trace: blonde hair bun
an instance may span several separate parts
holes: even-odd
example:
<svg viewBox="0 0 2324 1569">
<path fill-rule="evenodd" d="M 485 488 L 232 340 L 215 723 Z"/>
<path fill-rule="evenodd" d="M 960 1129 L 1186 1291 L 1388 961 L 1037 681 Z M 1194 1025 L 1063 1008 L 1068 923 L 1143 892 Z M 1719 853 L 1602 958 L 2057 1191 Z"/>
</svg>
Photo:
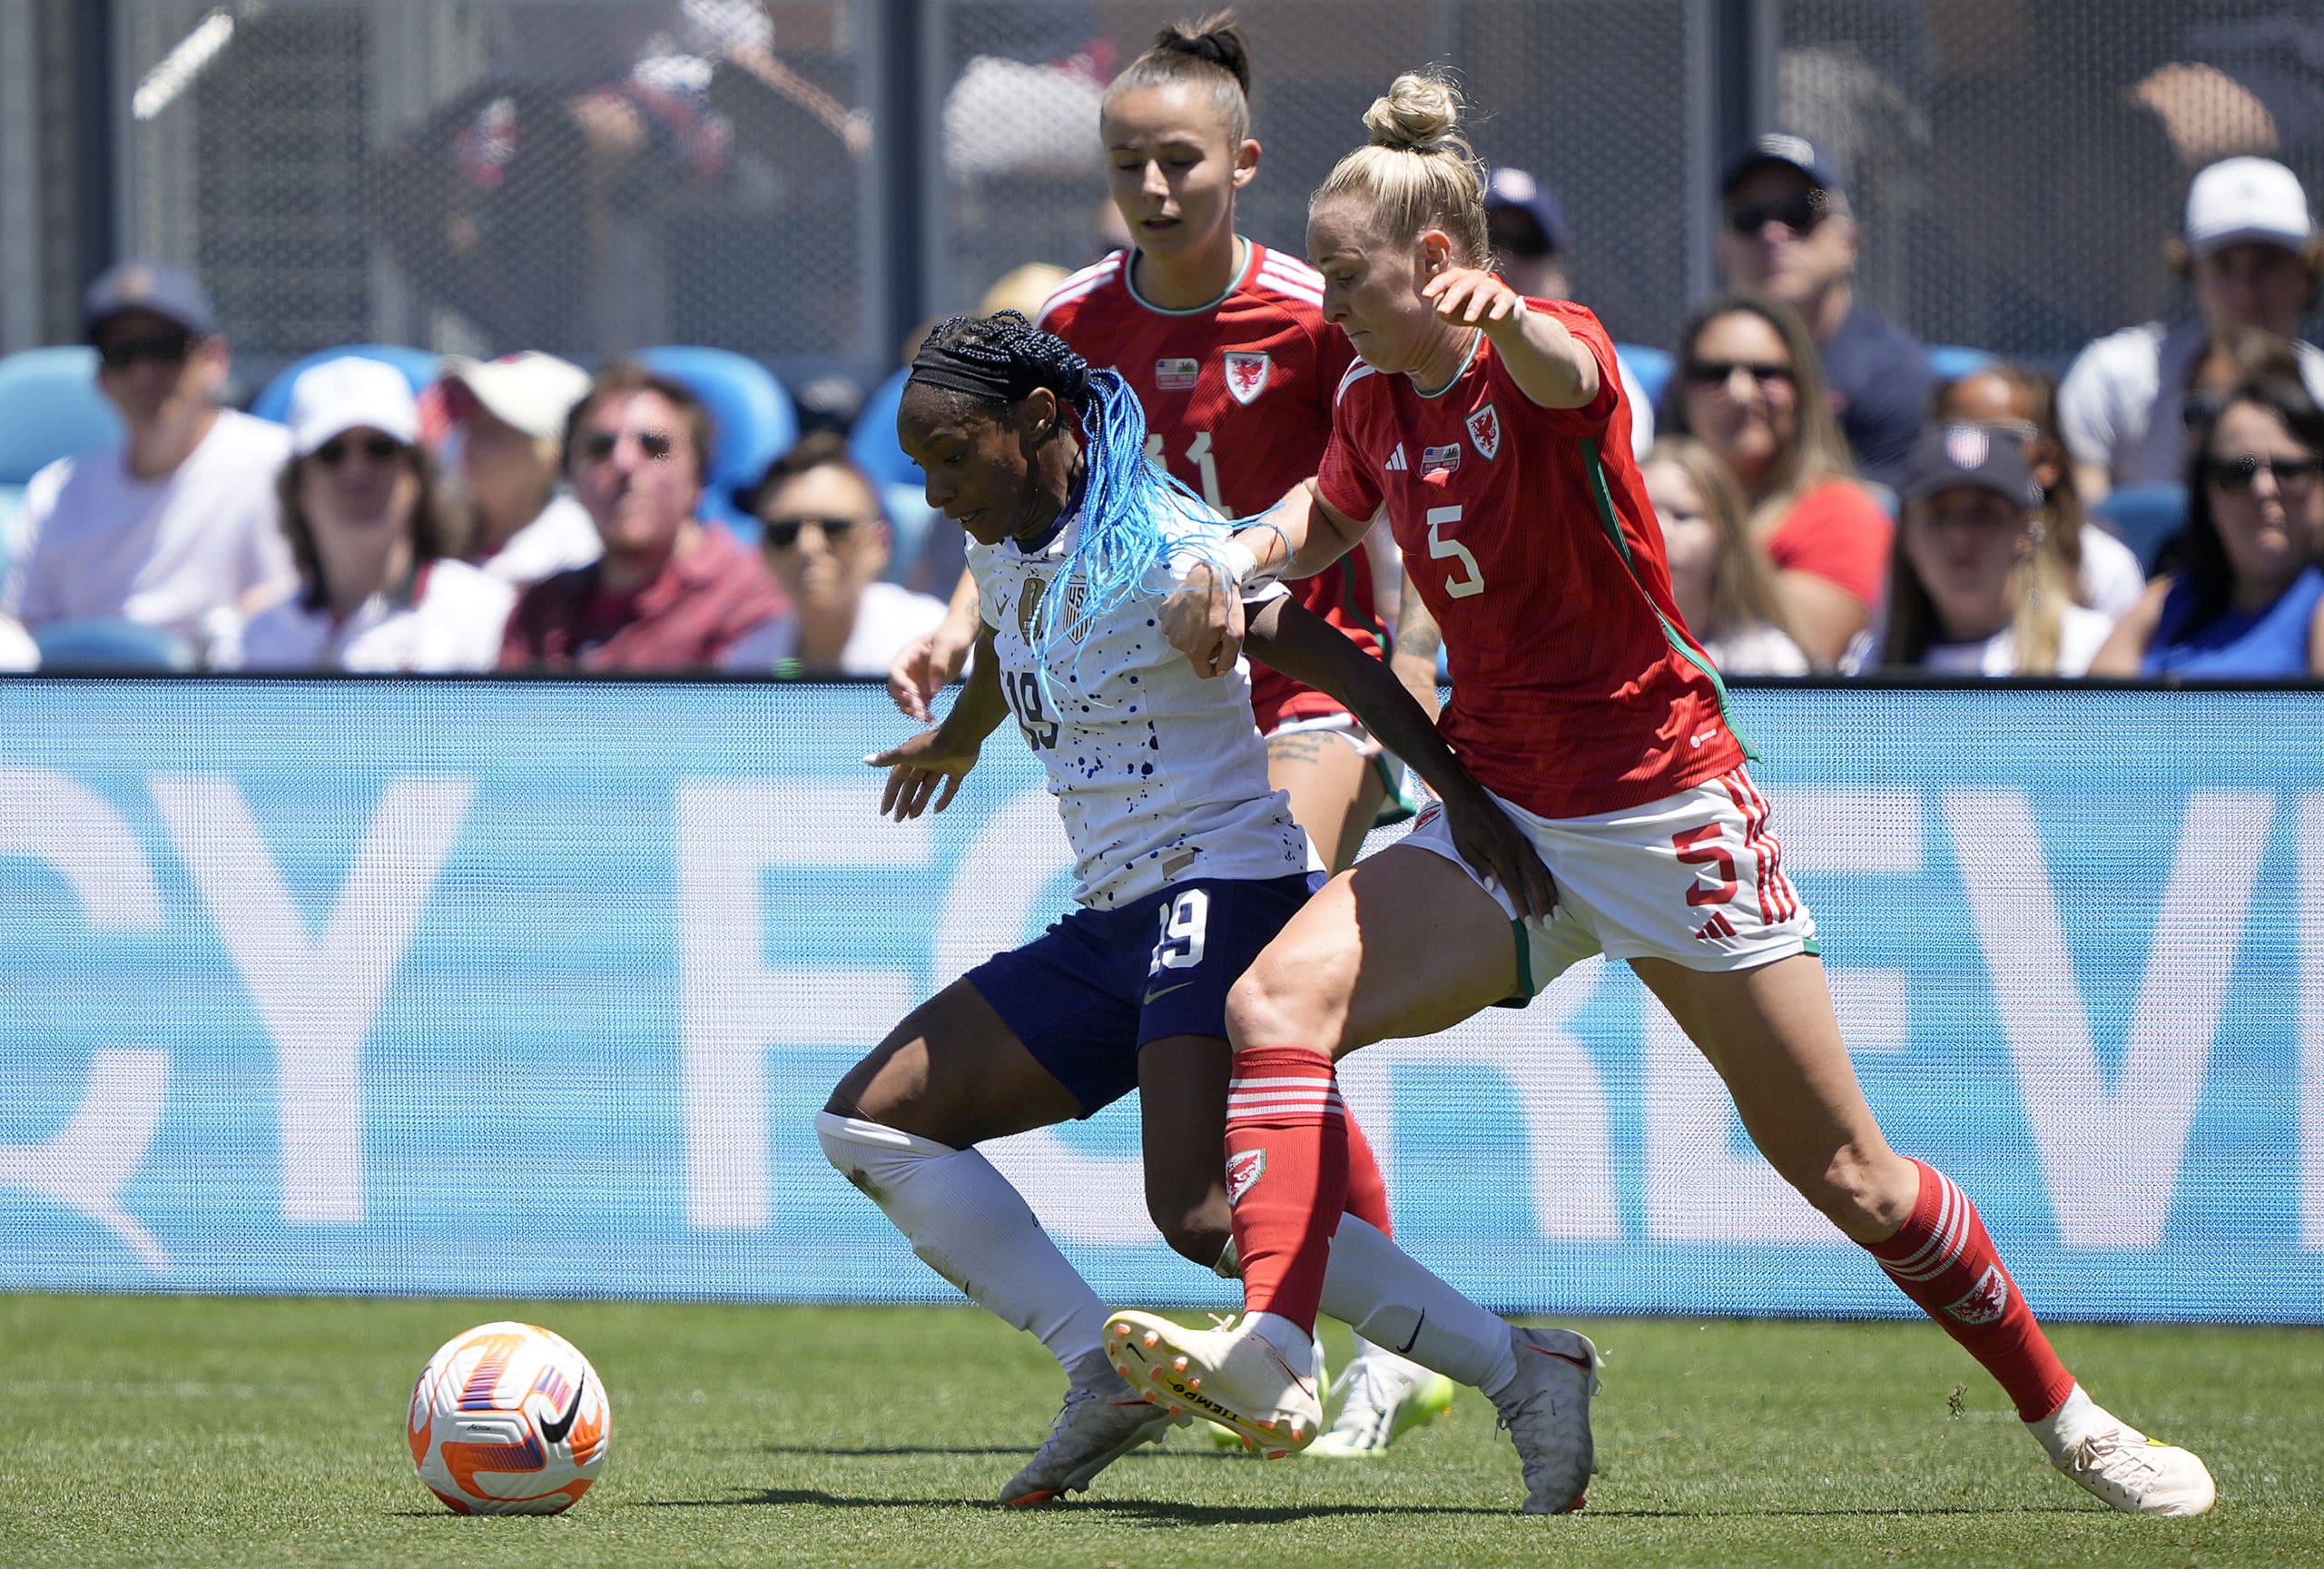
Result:
<svg viewBox="0 0 2324 1569">
<path fill-rule="evenodd" d="M 1450 149 L 1467 154 L 1467 144 L 1457 134 L 1463 104 L 1458 89 L 1451 81 L 1432 74 L 1407 73 L 1396 77 L 1386 94 L 1374 100 L 1363 119 L 1372 144 L 1429 153 Z"/>
</svg>

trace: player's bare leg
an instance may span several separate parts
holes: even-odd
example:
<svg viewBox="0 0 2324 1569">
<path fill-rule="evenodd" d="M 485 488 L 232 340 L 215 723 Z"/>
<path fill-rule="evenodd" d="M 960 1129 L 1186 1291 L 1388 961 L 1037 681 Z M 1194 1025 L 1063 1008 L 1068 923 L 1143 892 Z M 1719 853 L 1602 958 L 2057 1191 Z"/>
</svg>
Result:
<svg viewBox="0 0 2324 1569">
<path fill-rule="evenodd" d="M 1268 772 L 1270 784 L 1286 793 L 1293 815 L 1334 873 L 1352 866 L 1385 797 L 1386 788 L 1372 744 L 1361 736 L 1319 729 L 1285 730 L 1267 737 Z"/>
<path fill-rule="evenodd" d="M 2197 1456 L 2153 1440 L 2093 1405 L 2060 1362 L 2009 1275 L 1967 1197 L 1940 1172 L 1890 1150 L 1860 1090 L 1837 1025 L 1819 960 L 1796 955 L 1741 972 L 1703 972 L 1661 961 L 1636 961 L 1633 967 L 1725 1080 L 1750 1137 L 1777 1170 L 1851 1239 L 1868 1248 L 1897 1285 L 2000 1381 L 2055 1466 L 2120 1511 L 2167 1515 L 2206 1513 L 2216 1497 L 2213 1481 Z"/>
</svg>

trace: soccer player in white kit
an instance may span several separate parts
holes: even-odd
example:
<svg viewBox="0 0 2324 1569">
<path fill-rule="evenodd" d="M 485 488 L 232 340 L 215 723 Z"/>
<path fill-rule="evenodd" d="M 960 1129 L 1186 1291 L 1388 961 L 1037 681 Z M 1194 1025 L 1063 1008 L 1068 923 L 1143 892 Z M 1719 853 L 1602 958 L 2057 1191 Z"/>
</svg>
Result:
<svg viewBox="0 0 2324 1569">
<path fill-rule="evenodd" d="M 944 322 L 921 350 L 898 417 L 901 443 L 925 470 L 930 501 L 966 528 L 984 612 L 973 675 L 942 723 L 867 761 L 890 770 L 881 808 L 900 820 L 948 805 L 990 732 L 1010 715 L 1046 770 L 1075 851 L 1075 908 L 1033 942 L 985 962 L 915 1010 L 836 1087 L 816 1125 L 827 1157 L 902 1229 L 921 1258 L 1003 1320 L 1038 1335 L 1068 1371 L 1070 1387 L 1048 1443 L 1000 1493 L 1003 1504 L 1042 1504 L 1080 1488 L 1115 1458 L 1205 1406 L 1198 1396 L 1167 1410 L 1143 1402 L 1113 1373 L 1099 1344 L 1107 1309 L 974 1144 L 1089 1114 L 1136 1088 L 1140 1091 L 1148 1212 L 1175 1249 L 1207 1268 L 1224 1253 L 1232 1230 L 1221 1158 L 1228 1071 L 1224 1011 L 1228 988 L 1311 892 L 1310 850 L 1268 774 L 1240 660 L 1198 676 L 1159 631 L 1157 606 L 1206 562 L 1252 581 L 1250 548 L 1144 458 L 1142 411 L 1118 375 L 1091 370 L 1060 340 L 1006 313 Z M 1521 886 L 1546 876 L 1509 820 L 1462 771 L 1419 707 L 1379 662 L 1269 584 L 1249 591 L 1256 652 L 1345 701 L 1440 794 L 1456 841 L 1481 873 Z M 1401 1309 L 1417 1267 L 1375 1229 L 1349 1215 L 1323 1293 L 1325 1308 L 1362 1330 L 1392 1321 L 1417 1363 L 1461 1367 L 1506 1343 L 1507 1325 L 1482 1309 L 1412 1316 Z"/>
</svg>

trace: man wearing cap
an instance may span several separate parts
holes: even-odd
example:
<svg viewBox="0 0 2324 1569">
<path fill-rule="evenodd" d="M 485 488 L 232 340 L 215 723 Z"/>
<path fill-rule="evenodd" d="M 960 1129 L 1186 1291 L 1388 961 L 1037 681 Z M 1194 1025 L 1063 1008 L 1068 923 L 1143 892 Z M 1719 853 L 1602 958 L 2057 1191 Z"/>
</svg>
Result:
<svg viewBox="0 0 2324 1569">
<path fill-rule="evenodd" d="M 1775 133 L 1757 138 L 1728 162 L 1721 185 L 1721 218 L 1714 251 L 1728 286 L 1764 293 L 1791 307 L 1803 317 L 1822 354 L 1826 380 L 1841 429 L 1863 475 L 1893 488 L 1931 400 L 1935 381 L 1923 348 L 1907 331 L 1854 296 L 1852 279 L 1859 252 L 1860 233 L 1837 171 L 1818 149 L 1800 137 Z"/>
<path fill-rule="evenodd" d="M 34 475 L 26 490 L 25 545 L 0 595 L 0 610 L 27 627 L 79 619 L 124 619 L 176 632 L 202 652 L 224 617 L 274 599 L 293 581 L 290 556 L 280 527 L 274 483 L 290 452 L 284 429 L 218 405 L 230 359 L 208 298 L 189 274 L 164 264 L 132 261 L 114 267 L 92 284 L 84 301 L 84 335 L 98 352 L 97 385 L 123 418 L 127 436 L 120 449 L 55 461 Z"/>
<path fill-rule="evenodd" d="M 519 587 L 598 559 L 602 546 L 586 510 L 561 488 L 561 448 L 567 416 L 589 388 L 589 377 L 579 367 L 545 352 L 527 351 L 484 362 L 456 357 L 446 360 L 440 383 L 448 417 L 458 434 L 458 474 L 470 524 L 463 558 L 496 578 Z"/>
<path fill-rule="evenodd" d="M 1495 268 L 1518 293 L 1531 297 L 1570 301 L 1569 238 L 1561 205 L 1554 192 L 1521 168 L 1494 167 L 1486 184 L 1484 206 Z M 1632 455 L 1641 459 L 1653 444 L 1655 423 L 1652 403 L 1630 364 L 1617 348 L 1617 370 L 1632 412 Z"/>
<path fill-rule="evenodd" d="M 2183 480 L 2187 463 L 2181 416 L 2191 373 L 2210 340 L 2240 328 L 2255 328 L 2296 344 L 2303 380 L 2312 395 L 2324 401 L 2324 350 L 2294 336 L 2315 304 L 2324 256 L 2302 186 L 2290 170 L 2269 158 L 2231 157 L 2197 173 L 2189 190 L 2182 236 L 2165 244 L 2166 262 L 2191 285 L 2192 316 L 2143 323 L 2094 340 L 2079 353 L 2058 389 L 2057 416 L 2083 499 L 2093 501 L 2119 484 Z"/>
</svg>

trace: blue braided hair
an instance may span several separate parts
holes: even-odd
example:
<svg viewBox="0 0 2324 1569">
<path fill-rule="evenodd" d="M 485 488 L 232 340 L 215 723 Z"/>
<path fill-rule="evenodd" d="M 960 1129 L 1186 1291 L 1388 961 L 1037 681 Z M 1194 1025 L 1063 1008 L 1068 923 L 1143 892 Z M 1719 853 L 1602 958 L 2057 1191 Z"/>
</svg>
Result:
<svg viewBox="0 0 2324 1569">
<path fill-rule="evenodd" d="M 1094 370 L 1059 337 L 1034 327 L 1019 311 L 1004 311 L 988 318 L 949 318 L 930 333 L 914 361 L 911 380 L 990 403 L 1014 405 L 1038 387 L 1046 387 L 1079 418 L 1085 439 L 1081 526 L 1052 583 L 1078 583 L 1082 593 L 1048 592 L 1036 610 L 1029 638 L 1047 699 L 1049 654 L 1060 635 L 1074 641 L 1076 669 L 1088 633 L 1105 618 L 1151 590 L 1167 566 L 1172 547 L 1157 523 L 1167 512 L 1207 516 L 1209 509 L 1187 487 L 1146 457 L 1147 420 L 1141 403 L 1122 377 L 1111 369 Z M 1216 565 L 1216 544 L 1193 546 Z"/>
</svg>

